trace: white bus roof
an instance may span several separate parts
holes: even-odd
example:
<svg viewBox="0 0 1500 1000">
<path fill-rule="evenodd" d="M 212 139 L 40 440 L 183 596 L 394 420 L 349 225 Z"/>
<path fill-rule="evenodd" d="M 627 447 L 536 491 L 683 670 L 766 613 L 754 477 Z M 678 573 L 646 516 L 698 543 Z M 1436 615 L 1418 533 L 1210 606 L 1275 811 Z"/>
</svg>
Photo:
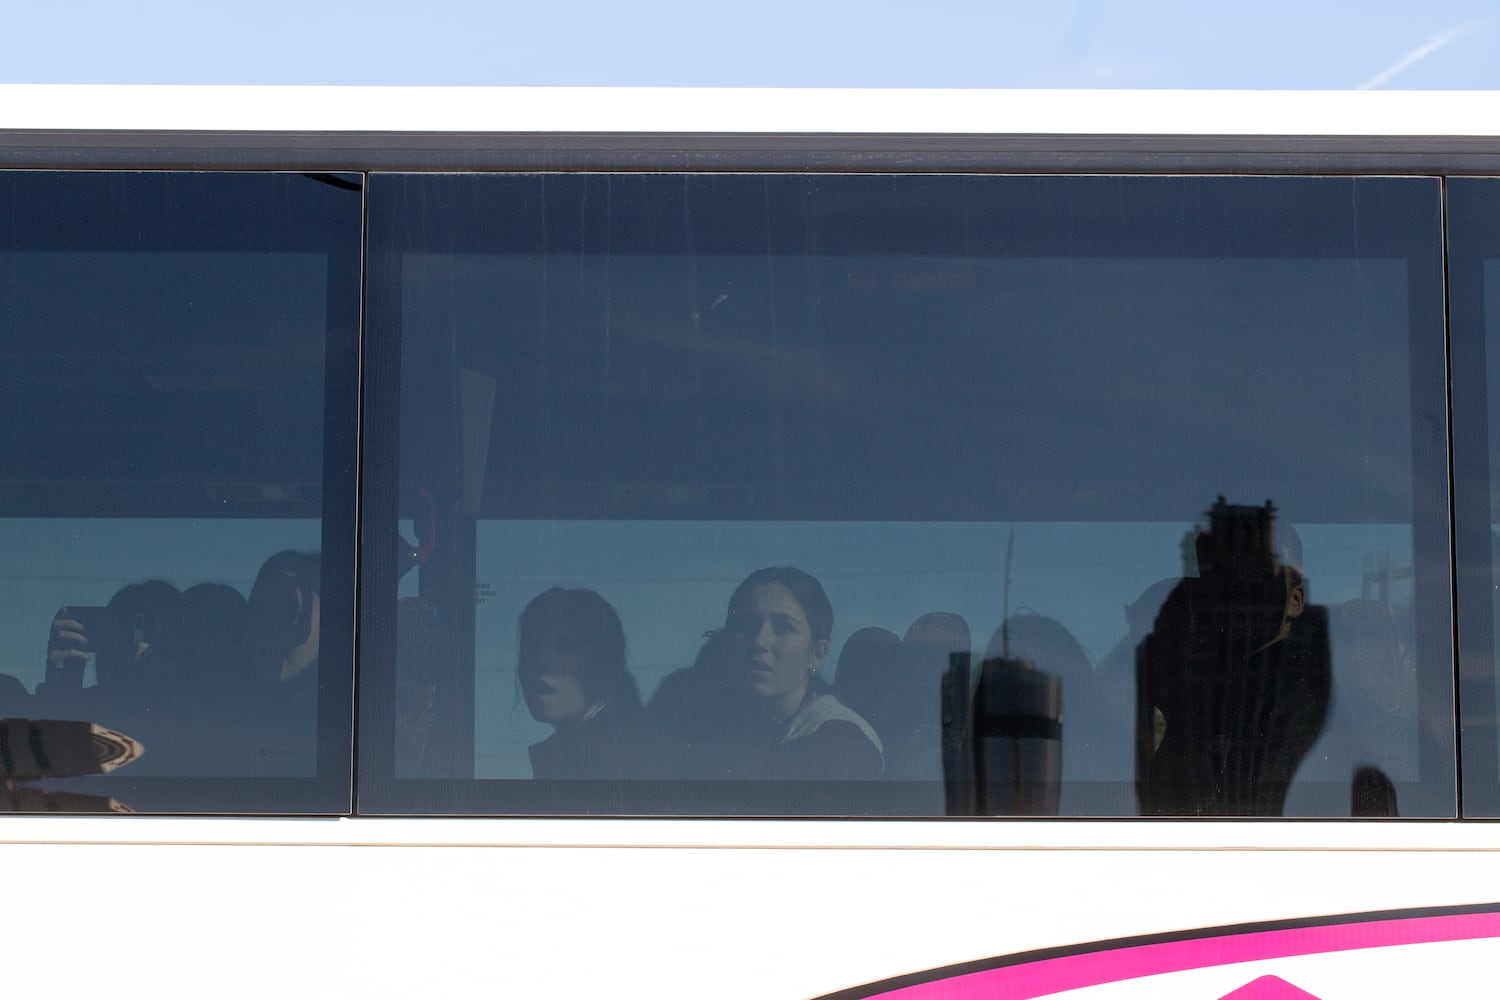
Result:
<svg viewBox="0 0 1500 1000">
<path fill-rule="evenodd" d="M 574 88 L 0 85 L 0 130 L 124 130 L 243 132 L 524 133 L 691 133 L 1043 135 L 1500 136 L 1500 91 L 1129 91 Z"/>
</svg>

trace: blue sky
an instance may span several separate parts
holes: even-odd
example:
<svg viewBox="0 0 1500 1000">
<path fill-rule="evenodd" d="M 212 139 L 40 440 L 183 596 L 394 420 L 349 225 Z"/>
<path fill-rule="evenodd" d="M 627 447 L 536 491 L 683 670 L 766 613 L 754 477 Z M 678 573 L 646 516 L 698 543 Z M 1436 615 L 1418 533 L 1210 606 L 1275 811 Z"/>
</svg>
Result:
<svg viewBox="0 0 1500 1000">
<path fill-rule="evenodd" d="M 5 37 L 0 42 L 0 83 L 173 83 L 230 84 L 1236 88 L 1323 89 L 1489 89 L 1500 83 L 1500 6 L 1475 0 L 1329 2 L 1280 0 L 1224 5 L 1174 0 L 1129 4 L 1090 0 L 1054 3 L 948 0 L 919 4 L 844 0 L 760 0 L 753 4 L 716 4 L 695 0 L 625 3 L 582 0 L 519 3 L 431 0 L 426 5 L 380 0 L 219 2 L 83 0 L 52 5 L 10 0 L 4 7 Z"/>
</svg>

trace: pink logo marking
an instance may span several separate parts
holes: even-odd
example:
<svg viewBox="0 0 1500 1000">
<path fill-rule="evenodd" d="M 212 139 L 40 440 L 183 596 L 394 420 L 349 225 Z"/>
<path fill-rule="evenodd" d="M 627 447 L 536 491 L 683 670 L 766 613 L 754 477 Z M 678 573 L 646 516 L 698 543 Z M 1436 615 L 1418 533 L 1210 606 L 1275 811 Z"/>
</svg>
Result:
<svg viewBox="0 0 1500 1000">
<path fill-rule="evenodd" d="M 1259 978 L 1243 986 L 1220 998 L 1220 1000 L 1319 1000 L 1315 996 L 1274 975 L 1268 975 Z"/>
</svg>

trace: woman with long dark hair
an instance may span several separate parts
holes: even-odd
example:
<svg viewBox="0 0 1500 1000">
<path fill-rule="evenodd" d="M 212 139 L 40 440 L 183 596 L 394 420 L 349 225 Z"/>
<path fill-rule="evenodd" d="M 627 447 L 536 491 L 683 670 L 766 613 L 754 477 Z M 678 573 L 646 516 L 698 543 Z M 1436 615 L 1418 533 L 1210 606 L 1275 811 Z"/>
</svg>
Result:
<svg viewBox="0 0 1500 1000">
<path fill-rule="evenodd" d="M 592 590 L 552 588 L 534 598 L 519 616 L 517 676 L 523 698 L 532 717 L 553 727 L 553 735 L 529 748 L 535 778 L 618 778 L 647 776 L 660 766 L 658 746 L 647 735 L 637 686 L 627 667 L 625 634 L 618 615 L 610 603 Z"/>
</svg>

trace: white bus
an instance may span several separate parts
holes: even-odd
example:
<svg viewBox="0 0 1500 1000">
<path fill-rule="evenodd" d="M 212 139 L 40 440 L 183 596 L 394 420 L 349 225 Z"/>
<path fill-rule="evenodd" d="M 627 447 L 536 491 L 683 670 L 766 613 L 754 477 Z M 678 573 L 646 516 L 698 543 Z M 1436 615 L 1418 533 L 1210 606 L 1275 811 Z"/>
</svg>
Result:
<svg viewBox="0 0 1500 1000">
<path fill-rule="evenodd" d="M 1500 98 L 1490 94 L 360 89 L 0 86 L 0 499 L 0 766 L 16 945 L 8 987 L 145 993 L 794 997 L 1345 998 L 1484 988 L 1500 949 L 1500 864 L 1487 820 L 1500 816 L 1494 609 L 1500 310 Z"/>
</svg>

